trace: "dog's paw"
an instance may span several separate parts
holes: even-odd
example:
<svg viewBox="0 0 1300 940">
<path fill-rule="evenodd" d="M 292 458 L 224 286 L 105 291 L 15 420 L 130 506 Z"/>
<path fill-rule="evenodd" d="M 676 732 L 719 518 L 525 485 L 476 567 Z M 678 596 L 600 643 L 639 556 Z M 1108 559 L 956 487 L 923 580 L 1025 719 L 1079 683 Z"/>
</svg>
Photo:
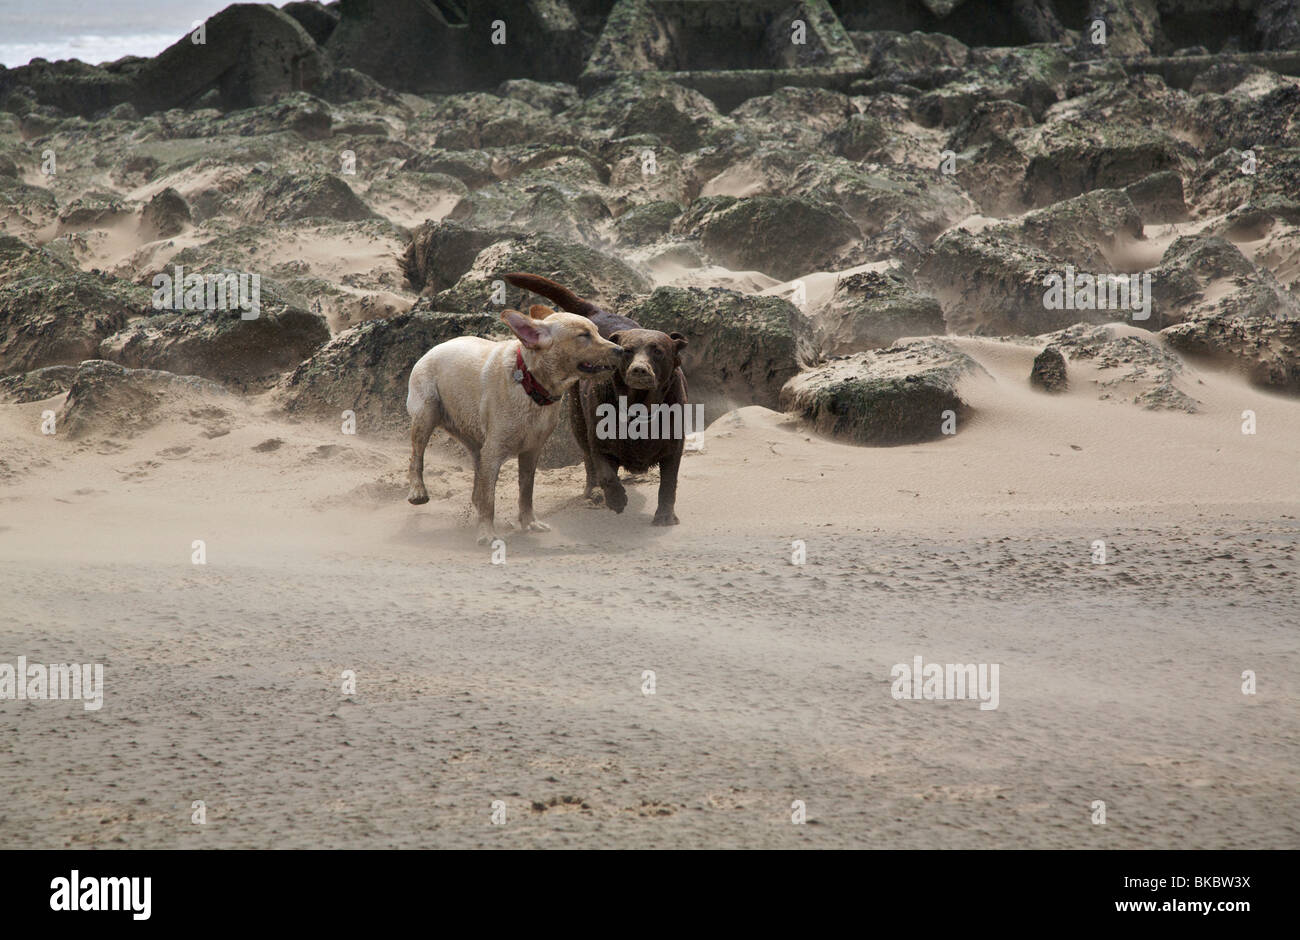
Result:
<svg viewBox="0 0 1300 940">
<path fill-rule="evenodd" d="M 416 505 L 421 505 L 429 502 L 429 496 L 427 491 L 421 490 L 421 491 L 409 493 L 407 498 L 409 503 Z"/>
<path fill-rule="evenodd" d="M 537 532 L 546 532 L 551 530 L 551 526 L 545 523 L 535 520 L 526 524 L 521 523 L 522 528 L 526 531 Z"/>
<path fill-rule="evenodd" d="M 584 493 L 584 498 L 597 505 L 601 504 L 604 500 L 604 493 L 600 489 L 594 488 L 589 488 Z"/>
<path fill-rule="evenodd" d="M 606 506 L 617 513 L 621 513 L 626 507 L 628 501 L 626 492 L 621 486 L 617 489 L 609 488 L 604 492 Z"/>
<path fill-rule="evenodd" d="M 656 512 L 652 524 L 656 526 L 666 526 L 679 524 L 679 520 L 674 511 L 661 511 Z"/>
</svg>

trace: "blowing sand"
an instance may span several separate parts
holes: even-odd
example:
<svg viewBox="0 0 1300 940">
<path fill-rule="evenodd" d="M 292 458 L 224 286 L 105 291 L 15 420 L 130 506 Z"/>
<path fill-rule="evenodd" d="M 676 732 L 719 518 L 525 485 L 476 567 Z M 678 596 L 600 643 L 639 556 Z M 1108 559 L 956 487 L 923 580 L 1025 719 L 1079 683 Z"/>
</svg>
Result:
<svg viewBox="0 0 1300 940">
<path fill-rule="evenodd" d="M 780 415 L 752 406 L 716 419 L 682 469 L 677 528 L 652 528 L 655 478 L 636 478 L 623 516 L 581 501 L 581 467 L 539 473 L 538 510 L 554 531 L 509 538 L 503 565 L 473 542 L 469 463 L 440 432 L 427 458 L 428 506 L 404 503 L 405 438 L 342 435 L 337 426 L 285 422 L 266 400 L 232 397 L 220 428 L 178 414 L 132 438 L 77 441 L 39 434 L 40 415 L 61 399 L 0 408 L 0 592 L 0 661 L 104 663 L 105 704 L 94 712 L 75 702 L 0 702 L 0 840 L 9 847 L 875 847 L 1300 848 L 1297 546 L 1300 542 L 1300 401 L 1268 395 L 1230 376 L 1192 367 L 1179 381 L 1201 413 L 1152 412 L 1098 397 L 1088 363 L 1071 363 L 1072 392 L 1051 398 L 1026 385 L 1035 346 L 955 339 L 988 370 L 963 389 L 977 416 L 952 439 L 906 448 L 854 448 L 814 438 Z M 927 662 L 1000 664 L 1000 707 L 982 711 L 975 701 L 895 701 L 889 670 L 919 655 Z M 514 463 L 499 486 L 498 519 L 514 514 Z M 806 803 L 809 826 L 790 824 L 794 800 Z M 806 542 L 807 564 L 791 565 L 793 539 Z M 1258 694 L 1241 693 L 1243 670 L 1257 673 Z M 343 670 L 356 671 L 356 694 L 341 694 Z M 1105 540 L 1108 564 L 1092 563 L 1093 541 Z M 192 542 L 202 539 L 208 564 L 192 565 Z M 1257 434 L 1241 433 L 1245 409 L 1256 412 Z M 206 825 L 191 823 L 194 800 L 206 802 Z M 1091 823 L 1094 800 L 1106 802 L 1106 825 Z M 505 803 L 505 825 L 490 822 L 495 800 Z M 655 695 L 642 694 L 644 671 L 655 672 Z"/>
</svg>

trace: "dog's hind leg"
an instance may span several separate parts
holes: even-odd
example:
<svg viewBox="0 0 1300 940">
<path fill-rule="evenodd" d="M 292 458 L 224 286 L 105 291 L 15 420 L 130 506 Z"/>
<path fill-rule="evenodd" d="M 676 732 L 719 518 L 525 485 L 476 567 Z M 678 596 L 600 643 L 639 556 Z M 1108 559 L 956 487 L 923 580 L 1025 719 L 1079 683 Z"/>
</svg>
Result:
<svg viewBox="0 0 1300 940">
<path fill-rule="evenodd" d="M 436 425 L 436 406 L 431 402 L 425 404 L 413 418 L 410 433 L 412 449 L 408 472 L 408 502 L 415 505 L 420 505 L 428 502 L 429 498 L 423 479 L 424 459 L 425 451 Z"/>
<path fill-rule="evenodd" d="M 519 471 L 519 518 L 521 531 L 549 531 L 550 526 L 535 519 L 533 505 L 533 494 L 535 473 L 541 450 L 529 452 L 522 452 L 518 455 Z"/>
<path fill-rule="evenodd" d="M 581 382 L 579 386 L 569 392 L 570 422 L 572 433 L 582 452 L 585 472 L 584 498 L 597 502 L 603 500 L 603 492 L 597 487 L 595 468 L 592 454 L 593 448 L 583 410 Z"/>
</svg>

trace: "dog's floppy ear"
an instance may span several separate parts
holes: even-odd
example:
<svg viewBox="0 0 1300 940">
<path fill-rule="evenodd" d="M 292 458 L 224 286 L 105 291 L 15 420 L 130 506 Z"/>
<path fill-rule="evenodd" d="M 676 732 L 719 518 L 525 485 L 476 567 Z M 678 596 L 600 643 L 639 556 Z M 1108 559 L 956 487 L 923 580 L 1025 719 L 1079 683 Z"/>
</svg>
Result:
<svg viewBox="0 0 1300 940">
<path fill-rule="evenodd" d="M 680 369 L 681 363 L 681 352 L 688 344 L 686 337 L 679 332 L 674 331 L 669 333 L 668 335 L 674 346 L 674 362 L 676 367 Z"/>
<path fill-rule="evenodd" d="M 620 338 L 622 334 L 622 330 L 614 333 L 612 333 L 608 338 L 609 341 L 617 345 L 622 345 Z"/>
<path fill-rule="evenodd" d="M 535 304 L 530 307 L 528 312 L 530 317 L 536 320 L 544 320 L 555 312 L 553 309 L 544 305 Z"/>
<path fill-rule="evenodd" d="M 550 328 L 543 323 L 526 316 L 517 310 L 507 309 L 501 313 L 501 320 L 505 322 L 526 347 L 533 349 L 546 349 L 552 344 L 553 338 Z"/>
</svg>

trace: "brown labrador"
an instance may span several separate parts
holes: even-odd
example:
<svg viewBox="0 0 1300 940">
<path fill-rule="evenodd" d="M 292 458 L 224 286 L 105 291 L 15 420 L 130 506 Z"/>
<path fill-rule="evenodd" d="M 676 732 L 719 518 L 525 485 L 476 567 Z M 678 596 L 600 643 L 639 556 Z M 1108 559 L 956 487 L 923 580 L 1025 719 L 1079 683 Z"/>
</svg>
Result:
<svg viewBox="0 0 1300 940">
<path fill-rule="evenodd" d="M 505 281 L 551 300 L 563 310 L 590 318 L 602 337 L 627 351 L 612 373 L 582 379 L 570 400 L 570 420 L 575 439 L 583 449 L 586 474 L 585 496 L 598 501 L 601 494 L 608 507 L 621 514 L 627 503 L 627 494 L 617 475 L 620 467 L 639 474 L 658 464 L 660 475 L 658 503 L 652 524 L 662 526 L 679 524 L 675 509 L 678 473 L 683 452 L 688 406 L 687 381 L 680 367 L 680 352 L 688 343 L 680 333 L 644 329 L 634 320 L 608 312 L 545 277 L 522 273 L 504 274 Z M 620 420 L 620 416 L 636 415 L 639 404 L 651 418 L 644 422 Z"/>
</svg>

